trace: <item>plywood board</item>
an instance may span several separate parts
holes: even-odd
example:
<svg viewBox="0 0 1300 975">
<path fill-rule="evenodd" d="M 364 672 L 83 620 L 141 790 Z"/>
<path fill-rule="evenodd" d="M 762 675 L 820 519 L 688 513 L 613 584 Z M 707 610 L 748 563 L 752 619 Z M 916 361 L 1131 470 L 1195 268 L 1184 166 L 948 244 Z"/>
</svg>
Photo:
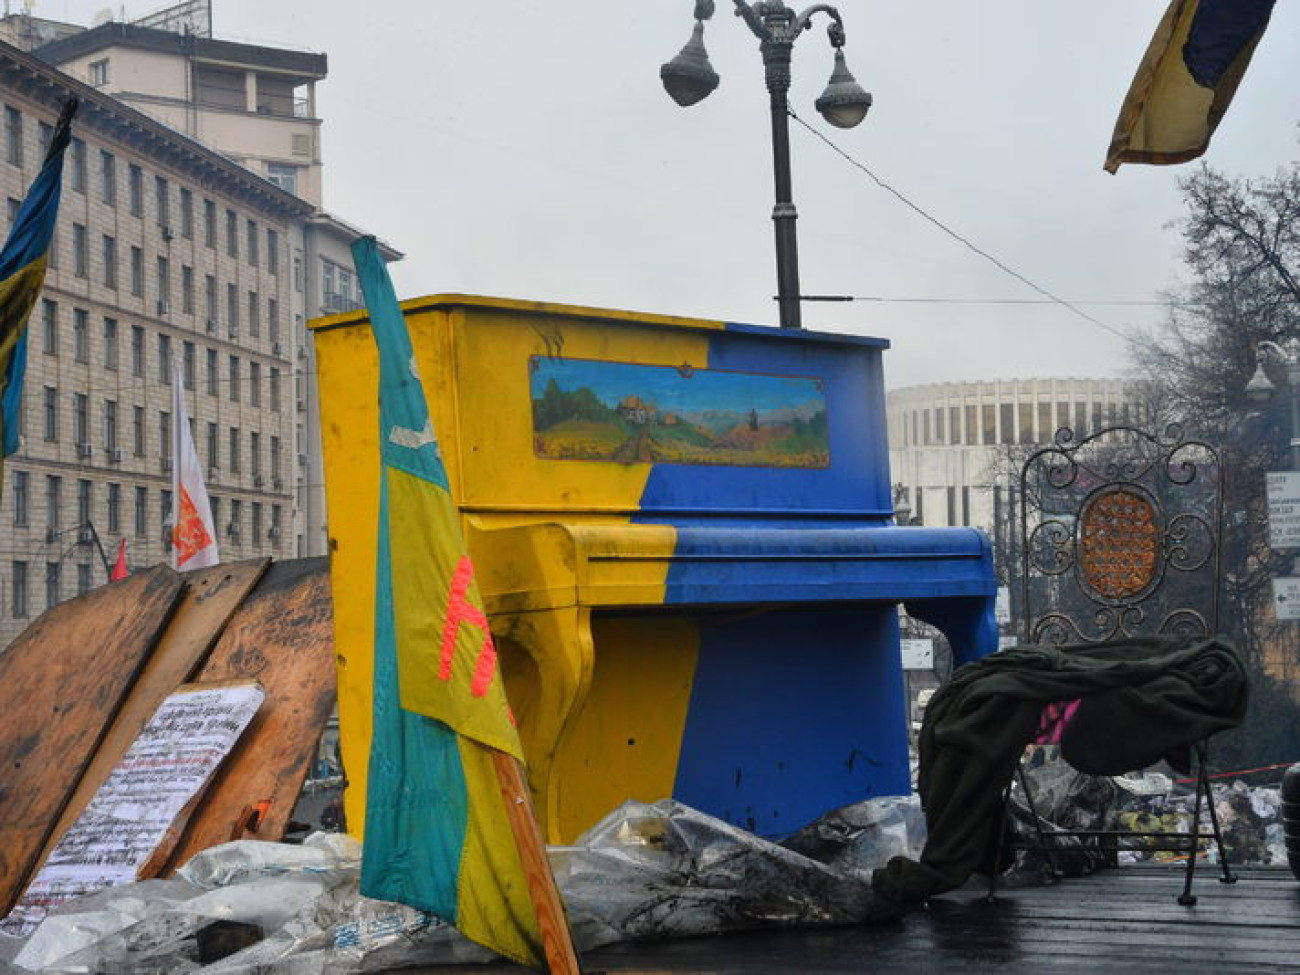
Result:
<svg viewBox="0 0 1300 975">
<path fill-rule="evenodd" d="M 162 702 L 83 811 L 57 843 L 43 868 L 36 873 L 14 911 L 0 922 L 0 934 L 27 937 L 49 913 L 72 899 L 139 879 L 147 865 L 175 845 L 170 839 L 195 805 L 219 765 L 226 759 L 263 701 L 264 691 L 255 681 L 182 686 Z"/>
<path fill-rule="evenodd" d="M 314 558 L 273 563 L 233 617 L 197 679 L 206 682 L 255 678 L 266 690 L 265 704 L 243 737 L 240 748 L 220 770 L 195 813 L 169 868 L 179 867 L 197 852 L 217 844 L 240 838 L 281 840 L 316 752 L 318 739 L 335 705 L 336 691 L 328 559 Z"/>
<path fill-rule="evenodd" d="M 29 878 L 36 861 L 97 748 L 141 672 L 183 593 L 183 577 L 161 564 L 62 603 L 43 614 L 0 655 L 0 833 L 0 915 L 7 914 Z"/>
<path fill-rule="evenodd" d="M 231 617 L 262 576 L 271 561 L 265 557 L 185 572 L 182 576 L 186 585 L 181 601 L 125 701 L 81 779 L 34 867 L 39 869 L 55 845 L 85 809 L 117 763 L 137 739 L 150 716 L 178 686 L 190 680 L 203 665 Z"/>
</svg>

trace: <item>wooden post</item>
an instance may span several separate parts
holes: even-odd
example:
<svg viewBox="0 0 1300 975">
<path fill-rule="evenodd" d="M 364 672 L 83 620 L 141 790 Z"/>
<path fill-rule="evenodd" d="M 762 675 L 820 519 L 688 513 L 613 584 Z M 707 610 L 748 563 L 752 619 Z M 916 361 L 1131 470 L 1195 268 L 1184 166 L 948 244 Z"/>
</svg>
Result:
<svg viewBox="0 0 1300 975">
<path fill-rule="evenodd" d="M 521 763 L 510 755 L 495 749 L 489 749 L 531 897 L 538 919 L 548 971 L 552 975 L 581 975 L 581 969 L 574 948 L 565 910 L 547 858 L 544 843 L 531 801 Z"/>
</svg>

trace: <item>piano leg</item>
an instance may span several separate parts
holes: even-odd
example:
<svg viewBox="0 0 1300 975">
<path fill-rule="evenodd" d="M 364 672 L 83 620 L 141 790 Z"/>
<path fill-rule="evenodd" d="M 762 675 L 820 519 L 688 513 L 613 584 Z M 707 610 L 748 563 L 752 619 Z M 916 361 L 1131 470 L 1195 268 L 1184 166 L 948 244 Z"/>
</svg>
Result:
<svg viewBox="0 0 1300 975">
<path fill-rule="evenodd" d="M 544 838 L 549 843 L 560 844 L 557 808 L 559 799 L 555 765 L 557 753 L 572 729 L 592 681 L 594 658 L 590 608 L 571 606 L 561 608 L 493 616 L 492 623 L 510 703 L 517 721 L 526 759 L 530 789 Z"/>
</svg>

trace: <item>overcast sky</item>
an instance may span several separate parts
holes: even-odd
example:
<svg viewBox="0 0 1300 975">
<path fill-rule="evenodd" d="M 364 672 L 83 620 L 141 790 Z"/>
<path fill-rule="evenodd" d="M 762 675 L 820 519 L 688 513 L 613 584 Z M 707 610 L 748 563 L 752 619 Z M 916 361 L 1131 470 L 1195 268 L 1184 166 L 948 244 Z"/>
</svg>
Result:
<svg viewBox="0 0 1300 975">
<path fill-rule="evenodd" d="M 724 0 L 706 30 L 706 46 L 723 83 L 704 103 L 682 110 L 663 93 L 657 72 L 691 34 L 693 0 L 371 0 L 213 0 L 216 37 L 327 53 L 330 76 L 318 89 L 326 171 L 326 208 L 407 254 L 392 272 L 400 296 L 465 292 L 776 325 L 770 130 L 758 43 Z M 1151 301 L 1180 280 L 1179 181 L 1196 166 L 1101 168 L 1117 111 L 1167 0 L 841 0 L 849 67 L 876 101 L 864 124 L 847 131 L 827 127 L 812 107 L 833 65 L 822 15 L 794 47 L 792 109 L 898 194 L 1019 274 L 1121 333 L 1164 315 Z M 858 296 L 854 303 L 805 304 L 805 327 L 885 337 L 887 385 L 1003 378 L 1122 375 L 1127 368 L 1122 339 L 1058 305 L 977 303 L 1042 297 L 934 225 L 803 128 L 791 123 L 803 293 Z M 1283 0 L 1205 160 L 1232 175 L 1270 175 L 1300 154 L 1300 1 Z M 109 4 L 94 0 L 38 0 L 33 14 L 87 24 Z M 131 19 L 167 5 L 156 0 L 136 0 L 111 7 Z"/>
</svg>

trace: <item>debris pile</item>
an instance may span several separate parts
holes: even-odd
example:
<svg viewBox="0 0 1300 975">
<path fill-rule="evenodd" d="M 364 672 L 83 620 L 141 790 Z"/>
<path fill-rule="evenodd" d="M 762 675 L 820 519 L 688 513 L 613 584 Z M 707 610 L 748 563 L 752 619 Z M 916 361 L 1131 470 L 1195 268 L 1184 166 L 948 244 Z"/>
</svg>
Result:
<svg viewBox="0 0 1300 975">
<path fill-rule="evenodd" d="M 0 938 L 0 972 L 195 972 L 250 975 L 255 972 L 342 973 L 421 965 L 485 962 L 496 957 L 432 915 L 408 907 L 363 898 L 358 891 L 360 846 L 342 833 L 314 833 L 301 845 L 242 840 L 210 848 L 191 859 L 174 877 L 126 884 L 63 904 L 25 939 Z M 869 871 L 897 853 L 918 854 L 924 833 L 914 797 L 871 800 L 834 812 L 779 846 L 670 800 L 625 803 L 571 846 L 550 849 L 550 858 L 567 905 L 577 948 L 583 951 L 614 942 L 782 926 L 836 925 L 859 922 L 872 901 Z"/>
</svg>

